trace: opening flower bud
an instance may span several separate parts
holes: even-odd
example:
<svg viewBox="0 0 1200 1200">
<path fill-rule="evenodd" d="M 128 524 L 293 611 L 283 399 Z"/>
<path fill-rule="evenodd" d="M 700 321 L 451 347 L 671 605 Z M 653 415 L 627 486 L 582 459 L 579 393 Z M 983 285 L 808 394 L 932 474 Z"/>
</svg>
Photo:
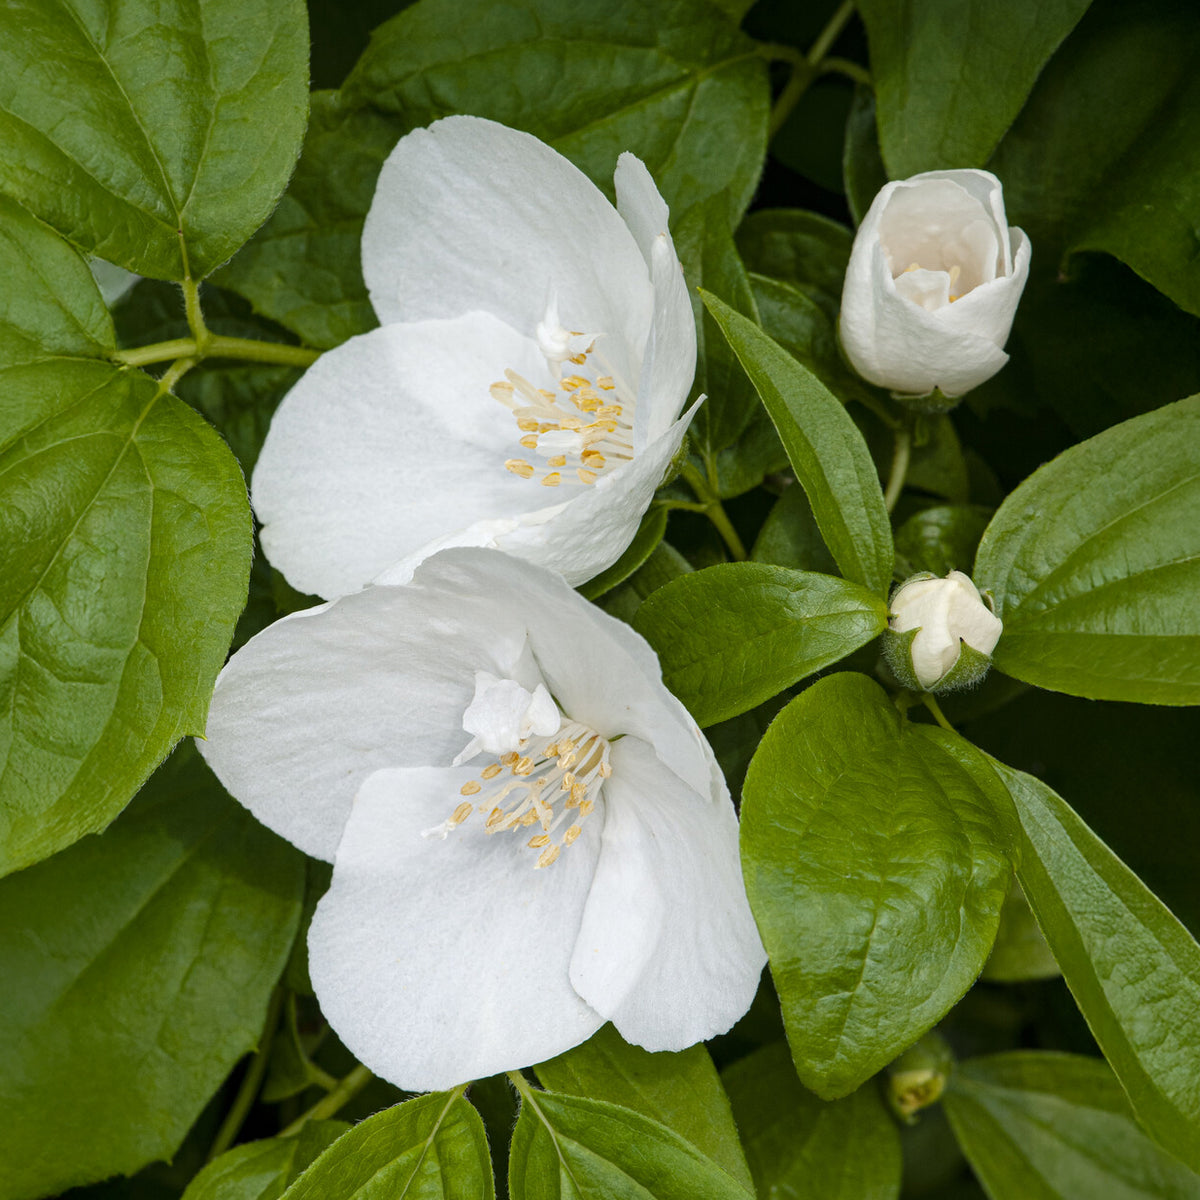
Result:
<svg viewBox="0 0 1200 1200">
<path fill-rule="evenodd" d="M 972 169 L 928 172 L 888 184 L 877 194 L 856 235 L 845 279 L 839 327 L 842 345 L 849 361 L 863 377 L 924 409 L 943 409 L 999 371 L 1009 357 L 1003 350 L 1029 270 L 1030 242 L 1020 229 L 1007 226 L 1000 181 L 989 172 Z"/>
<path fill-rule="evenodd" d="M 908 1125 L 916 1124 L 918 1113 L 939 1100 L 953 1070 L 954 1056 L 947 1042 L 936 1031 L 931 1031 L 887 1067 L 886 1099 L 894 1113 Z"/>
<path fill-rule="evenodd" d="M 958 571 L 951 571 L 944 579 L 925 573 L 913 576 L 898 588 L 891 599 L 889 628 L 884 635 L 884 651 L 890 667 L 900 682 L 914 690 L 949 691 L 972 686 L 981 681 L 990 666 L 990 656 L 1004 628 L 969 577 Z"/>
</svg>

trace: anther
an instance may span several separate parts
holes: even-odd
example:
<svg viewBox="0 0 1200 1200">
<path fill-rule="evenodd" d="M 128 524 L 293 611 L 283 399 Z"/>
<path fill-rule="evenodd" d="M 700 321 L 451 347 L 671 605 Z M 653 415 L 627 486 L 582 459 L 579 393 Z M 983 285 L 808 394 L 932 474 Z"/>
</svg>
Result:
<svg viewBox="0 0 1200 1200">
<path fill-rule="evenodd" d="M 581 483 L 588 485 L 595 484 L 597 477 L 595 473 L 581 468 L 577 468 L 576 473 Z"/>
<path fill-rule="evenodd" d="M 481 790 L 481 786 L 478 781 L 472 780 L 462 785 L 459 793 L 465 796 L 476 794 Z"/>
<path fill-rule="evenodd" d="M 450 820 L 450 824 L 452 828 L 457 826 L 467 819 L 471 815 L 474 806 L 469 802 L 464 802 L 457 806 Z"/>
<path fill-rule="evenodd" d="M 562 480 L 561 474 L 557 472 L 551 472 L 542 478 L 540 482 L 544 486 L 551 487 L 555 487 L 559 486 Z"/>
<path fill-rule="evenodd" d="M 501 773 L 502 769 L 501 765 L 497 762 L 489 765 L 481 771 L 481 777 L 486 780 L 491 780 Z"/>
<path fill-rule="evenodd" d="M 553 845 L 545 849 L 538 859 L 535 865 L 536 868 L 544 868 L 549 866 L 555 862 L 559 856 L 561 849 L 559 845 Z"/>
<path fill-rule="evenodd" d="M 527 844 L 530 848 L 541 848 L 547 846 L 551 840 L 548 834 L 543 833 L 530 838 Z"/>
<path fill-rule="evenodd" d="M 530 478 L 534 472 L 534 468 L 531 464 L 524 460 L 518 459 L 507 459 L 504 464 L 506 469 L 522 478 Z"/>
<path fill-rule="evenodd" d="M 580 825 L 572 825 L 567 830 L 563 838 L 563 845 L 570 846 L 579 837 L 582 831 Z"/>
</svg>

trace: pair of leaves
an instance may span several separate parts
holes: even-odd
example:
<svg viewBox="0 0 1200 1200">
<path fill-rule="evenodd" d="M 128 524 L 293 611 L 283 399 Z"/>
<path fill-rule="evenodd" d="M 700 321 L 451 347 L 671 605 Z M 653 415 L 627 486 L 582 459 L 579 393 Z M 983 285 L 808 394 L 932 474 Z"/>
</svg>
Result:
<svg viewBox="0 0 1200 1200">
<path fill-rule="evenodd" d="M 190 747 L 183 748 L 154 778 L 125 816 L 101 837 L 91 838 L 0 883 L 0 1162 L 0 1198 L 30 1200 L 71 1185 L 134 1171 L 151 1160 L 171 1156 L 216 1088 L 260 1034 L 270 994 L 289 955 L 300 913 L 304 874 L 303 857 L 255 822 L 248 813 L 226 796 Z"/>
</svg>

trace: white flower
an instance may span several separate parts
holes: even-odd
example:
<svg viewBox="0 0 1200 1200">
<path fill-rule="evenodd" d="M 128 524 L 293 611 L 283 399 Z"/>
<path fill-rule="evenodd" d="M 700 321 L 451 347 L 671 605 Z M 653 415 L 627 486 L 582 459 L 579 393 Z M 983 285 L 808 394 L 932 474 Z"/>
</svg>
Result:
<svg viewBox="0 0 1200 1200">
<path fill-rule="evenodd" d="M 1029 270 L 1031 244 L 1021 229 L 1007 227 L 1001 185 L 995 176 L 984 170 L 931 171 L 885 185 L 874 199 L 856 235 L 845 279 L 840 318 L 840 337 L 848 360 L 865 379 L 903 395 L 924 396 L 938 389 L 947 397 L 959 396 L 989 379 L 1008 361 L 1004 348 Z"/>
<path fill-rule="evenodd" d="M 348 1047 L 375 1072 L 408 1090 L 436 1089 L 543 1060 L 584 1040 L 609 1019 L 627 1040 L 654 1050 L 677 1050 L 727 1029 L 750 1005 L 765 958 L 743 889 L 733 806 L 710 748 L 685 710 L 664 688 L 654 653 L 633 630 L 588 604 L 558 576 L 494 551 L 458 548 L 426 560 L 405 587 L 377 586 L 279 621 L 238 650 L 218 680 L 202 752 L 227 788 L 259 818 L 307 853 L 334 862 L 332 887 L 320 903 L 309 934 L 310 972 L 323 1012 Z"/>
<path fill-rule="evenodd" d="M 332 599 L 373 581 L 403 582 L 419 560 L 443 545 L 487 545 L 552 568 L 577 585 L 612 564 L 626 548 L 686 431 L 691 414 L 679 420 L 695 371 L 696 343 L 692 309 L 668 228 L 668 211 L 643 163 L 628 153 L 620 155 L 614 178 L 617 208 L 569 161 L 535 138 L 480 118 L 451 117 L 403 137 L 384 164 L 362 237 L 363 273 L 382 328 L 349 341 L 318 360 L 279 406 L 254 473 L 252 495 L 266 555 L 296 588 Z"/>
<path fill-rule="evenodd" d="M 896 590 L 890 604 L 890 628 L 897 633 L 917 630 L 909 648 L 910 670 L 920 687 L 928 690 L 940 683 L 958 663 L 963 643 L 983 656 L 990 656 L 1002 632 L 1002 623 L 985 603 L 971 579 L 960 571 L 951 571 L 945 578 L 923 575 L 915 576 Z M 902 666 L 896 673 L 903 678 L 904 670 Z M 961 683 L 975 682 L 964 678 Z"/>
</svg>

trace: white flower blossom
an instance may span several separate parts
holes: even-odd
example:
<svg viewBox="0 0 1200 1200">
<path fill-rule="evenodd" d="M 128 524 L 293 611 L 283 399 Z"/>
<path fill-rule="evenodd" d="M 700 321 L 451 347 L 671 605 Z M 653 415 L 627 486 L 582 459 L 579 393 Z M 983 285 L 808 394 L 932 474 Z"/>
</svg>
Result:
<svg viewBox="0 0 1200 1200">
<path fill-rule="evenodd" d="M 895 591 L 890 604 L 890 628 L 898 634 L 917 629 L 909 650 L 912 672 L 921 688 L 933 689 L 945 678 L 958 662 L 963 644 L 985 656 L 990 657 L 1004 626 L 983 600 L 972 580 L 962 572 L 952 570 L 944 579 L 926 575 L 914 576 Z"/>
<path fill-rule="evenodd" d="M 612 564 L 628 545 L 686 431 L 691 413 L 679 418 L 695 372 L 696 336 L 685 283 L 668 229 L 668 210 L 643 163 L 625 152 L 615 171 L 616 209 L 573 164 L 530 135 L 475 117 L 450 117 L 403 137 L 384 164 L 362 236 L 363 272 L 381 327 L 322 356 L 281 403 L 254 471 L 252 494 L 266 556 L 298 589 L 332 599 L 373 581 L 403 583 L 416 563 L 441 546 L 490 546 L 555 569 L 577 585 Z"/>
<path fill-rule="evenodd" d="M 226 787 L 262 821 L 306 852 L 334 863 L 331 889 L 318 905 L 309 936 L 310 972 L 322 1010 L 346 1045 L 376 1073 L 409 1090 L 437 1089 L 544 1060 L 584 1040 L 610 1019 L 626 1039 L 652 1050 L 677 1050 L 726 1030 L 750 1005 L 765 958 L 742 885 L 735 811 L 711 750 L 686 710 L 664 687 L 656 657 L 638 634 L 583 600 L 557 575 L 492 550 L 457 547 L 425 560 L 405 586 L 375 586 L 277 622 L 236 652 L 217 682 L 202 752 Z"/>
<path fill-rule="evenodd" d="M 857 233 L 845 279 L 839 324 L 841 341 L 849 361 L 866 380 L 904 395 L 925 396 L 939 389 L 945 397 L 957 397 L 986 381 L 1008 361 L 1004 348 L 1030 267 L 1030 242 L 1020 229 L 1007 226 L 1000 181 L 986 170 L 964 169 L 929 172 L 886 184 L 875 197 Z"/>
</svg>

